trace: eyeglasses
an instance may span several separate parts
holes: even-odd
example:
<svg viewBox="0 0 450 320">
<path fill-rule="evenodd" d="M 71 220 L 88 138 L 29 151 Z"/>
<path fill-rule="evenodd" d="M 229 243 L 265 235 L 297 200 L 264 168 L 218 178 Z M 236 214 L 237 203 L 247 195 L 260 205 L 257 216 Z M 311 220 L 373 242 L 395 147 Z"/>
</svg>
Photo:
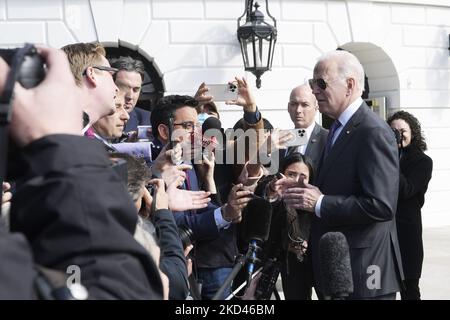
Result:
<svg viewBox="0 0 450 320">
<path fill-rule="evenodd" d="M 316 85 L 322 90 L 326 90 L 327 86 L 332 83 L 338 80 L 339 79 L 332 80 L 334 81 L 326 82 L 324 79 L 320 78 L 318 79 L 309 79 L 308 82 L 312 90 L 314 90 L 314 85 Z"/>
<path fill-rule="evenodd" d="M 105 66 L 91 66 L 91 68 L 97 69 L 103 71 L 108 71 L 113 77 L 119 70 L 119 69 L 111 67 Z M 83 75 L 84 77 L 87 73 L 87 69 L 89 68 L 86 68 L 83 73 Z"/>
<path fill-rule="evenodd" d="M 173 122 L 174 127 L 175 125 L 179 125 L 183 127 L 183 129 L 184 129 L 190 133 L 193 133 L 195 130 L 195 128 L 199 128 L 200 126 L 200 125 L 195 123 L 191 121 L 186 121 L 188 122 L 174 123 Z"/>
</svg>

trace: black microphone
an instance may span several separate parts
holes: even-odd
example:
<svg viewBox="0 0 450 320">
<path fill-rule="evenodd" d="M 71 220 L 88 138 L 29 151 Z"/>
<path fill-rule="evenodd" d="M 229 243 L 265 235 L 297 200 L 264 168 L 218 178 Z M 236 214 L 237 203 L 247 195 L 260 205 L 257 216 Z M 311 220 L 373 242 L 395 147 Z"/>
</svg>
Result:
<svg viewBox="0 0 450 320">
<path fill-rule="evenodd" d="M 323 293 L 326 300 L 342 300 L 349 296 L 353 291 L 353 283 L 351 266 L 350 261 L 349 247 L 345 236 L 340 232 L 328 232 L 321 237 L 319 244 L 320 273 Z"/>
<path fill-rule="evenodd" d="M 269 237 L 272 213 L 272 206 L 268 201 L 262 198 L 253 198 L 247 205 L 245 215 L 242 222 L 244 223 L 243 228 L 245 241 L 249 243 L 249 250 L 251 253 L 247 269 L 248 274 L 247 283 L 247 287 L 249 286 L 254 269 L 255 263 L 259 261 L 257 257 L 257 252 L 261 243 L 267 241 Z"/>
<path fill-rule="evenodd" d="M 211 116 L 204 121 L 202 125 L 202 147 L 207 150 L 211 152 L 218 146 L 219 142 L 223 141 L 222 126 L 220 120 L 216 118 Z"/>
</svg>

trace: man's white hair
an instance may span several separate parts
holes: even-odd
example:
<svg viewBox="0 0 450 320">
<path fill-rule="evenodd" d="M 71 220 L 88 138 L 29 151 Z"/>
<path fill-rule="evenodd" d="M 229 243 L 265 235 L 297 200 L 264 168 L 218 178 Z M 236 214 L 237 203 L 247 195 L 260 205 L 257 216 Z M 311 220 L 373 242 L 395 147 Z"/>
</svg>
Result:
<svg viewBox="0 0 450 320">
<path fill-rule="evenodd" d="M 344 79 L 350 77 L 354 78 L 357 84 L 357 88 L 362 91 L 364 91 L 364 71 L 363 67 L 359 61 L 356 56 L 355 56 L 349 52 L 342 50 L 338 50 L 325 53 L 318 59 L 316 66 L 320 63 L 330 60 L 336 61 L 338 68 L 338 75 Z"/>
</svg>

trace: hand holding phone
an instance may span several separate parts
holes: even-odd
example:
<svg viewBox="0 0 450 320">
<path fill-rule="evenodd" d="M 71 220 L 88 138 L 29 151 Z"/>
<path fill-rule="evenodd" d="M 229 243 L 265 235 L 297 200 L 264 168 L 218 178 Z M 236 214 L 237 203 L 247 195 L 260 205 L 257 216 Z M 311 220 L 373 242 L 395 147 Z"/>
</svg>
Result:
<svg viewBox="0 0 450 320">
<path fill-rule="evenodd" d="M 283 134 L 291 133 L 293 137 L 291 140 L 287 141 L 284 145 L 287 147 L 292 147 L 306 145 L 308 142 L 308 138 L 305 129 L 301 129 L 297 128 L 296 129 L 282 130 L 280 131 L 280 135 L 285 135 Z"/>
</svg>

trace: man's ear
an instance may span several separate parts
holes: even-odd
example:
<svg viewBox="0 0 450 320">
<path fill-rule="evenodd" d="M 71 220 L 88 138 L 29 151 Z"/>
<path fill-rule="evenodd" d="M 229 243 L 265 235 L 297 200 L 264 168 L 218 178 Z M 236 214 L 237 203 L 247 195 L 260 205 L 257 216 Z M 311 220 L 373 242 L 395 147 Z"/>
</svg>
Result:
<svg viewBox="0 0 450 320">
<path fill-rule="evenodd" d="M 168 141 L 169 139 L 169 132 L 168 127 L 164 124 L 159 124 L 157 128 L 158 132 L 158 134 L 164 141 Z"/>
<path fill-rule="evenodd" d="M 97 76 L 93 68 L 88 67 L 86 70 L 86 73 L 84 77 L 88 83 L 88 84 L 93 86 L 96 87 L 97 85 Z"/>
<path fill-rule="evenodd" d="M 354 91 L 356 88 L 356 80 L 353 78 L 349 78 L 346 80 L 347 88 L 347 95 L 351 95 Z"/>
</svg>

